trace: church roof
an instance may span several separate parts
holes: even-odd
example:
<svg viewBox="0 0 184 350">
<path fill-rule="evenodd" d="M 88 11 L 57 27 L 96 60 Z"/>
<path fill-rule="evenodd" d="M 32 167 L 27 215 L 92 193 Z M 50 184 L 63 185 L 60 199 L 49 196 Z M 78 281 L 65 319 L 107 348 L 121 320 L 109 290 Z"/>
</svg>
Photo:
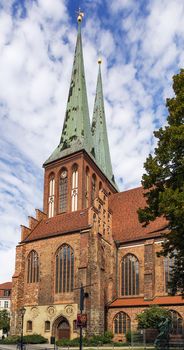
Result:
<svg viewBox="0 0 184 350">
<path fill-rule="evenodd" d="M 147 239 L 160 236 L 160 232 L 164 230 L 167 224 L 166 220 L 162 217 L 158 218 L 145 227 L 144 228 L 138 219 L 137 211 L 139 207 L 145 207 L 146 203 L 144 196 L 144 191 L 142 187 L 137 188 L 133 189 L 127 191 L 114 194 L 111 195 L 109 199 L 109 206 L 112 211 L 112 228 L 114 239 L 123 243 L 142 239 Z"/>
<path fill-rule="evenodd" d="M 142 306 L 159 305 L 163 306 L 170 305 L 183 305 L 184 300 L 183 299 L 181 296 L 177 295 L 178 296 L 162 296 L 156 297 L 152 300 L 147 300 L 142 297 L 123 298 L 119 298 L 113 301 L 109 306 L 110 308 L 113 307 L 127 307 Z"/>
<path fill-rule="evenodd" d="M 60 142 L 58 146 L 44 164 L 44 165 L 80 150 L 83 149 L 90 154 L 93 148 L 88 107 L 87 95 L 83 57 L 82 43 L 81 30 L 81 23 L 79 20 L 78 25 L 78 32 L 76 45 L 73 66 L 66 111 L 64 123 L 61 137 Z"/>
<path fill-rule="evenodd" d="M 26 238 L 23 242 L 28 242 L 45 238 L 47 238 L 63 234 L 68 234 L 72 232 L 80 231 L 89 227 L 88 220 L 88 211 L 86 210 L 79 210 L 79 211 L 68 213 L 64 213 L 53 217 L 48 219 L 44 219 L 37 224 L 37 225 Z"/>
<path fill-rule="evenodd" d="M 95 157 L 97 161 L 97 162 L 105 175 L 111 180 L 113 179 L 112 165 L 111 162 L 109 147 L 106 124 L 104 104 L 103 93 L 101 73 L 101 62 L 99 59 L 99 67 L 97 83 L 95 101 L 93 114 L 92 125 L 92 134 L 95 151 Z"/>
</svg>

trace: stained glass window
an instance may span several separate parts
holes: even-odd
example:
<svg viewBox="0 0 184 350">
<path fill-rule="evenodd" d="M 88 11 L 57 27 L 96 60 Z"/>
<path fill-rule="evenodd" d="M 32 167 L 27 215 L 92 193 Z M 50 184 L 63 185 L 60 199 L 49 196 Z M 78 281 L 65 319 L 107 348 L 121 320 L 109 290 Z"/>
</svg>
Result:
<svg viewBox="0 0 184 350">
<path fill-rule="evenodd" d="M 130 254 L 128 254 L 122 259 L 121 268 L 121 295 L 124 296 L 138 295 L 139 293 L 139 264 L 138 260 L 134 255 Z"/>
<path fill-rule="evenodd" d="M 62 169 L 59 181 L 59 212 L 62 213 L 67 211 L 67 205 L 68 187 L 68 174 L 66 169 Z"/>
<path fill-rule="evenodd" d="M 39 281 L 39 260 L 37 252 L 34 250 L 32 250 L 29 254 L 27 260 L 27 283 L 34 283 Z"/>
<path fill-rule="evenodd" d="M 78 166 L 75 164 L 72 168 L 72 189 L 71 193 L 72 201 L 72 211 L 76 211 L 78 207 Z"/>
<path fill-rule="evenodd" d="M 49 191 L 48 206 L 49 210 L 48 208 L 48 217 L 50 218 L 54 216 L 54 209 L 55 193 L 55 179 L 53 173 L 50 177 L 49 182 Z"/>
<path fill-rule="evenodd" d="M 64 293 L 73 291 L 74 279 L 74 255 L 73 250 L 69 245 L 65 244 L 60 247 L 61 248 L 57 251 L 56 258 L 56 272 L 55 289 L 56 293 Z"/>
<path fill-rule="evenodd" d="M 130 318 L 127 314 L 123 312 L 120 312 L 115 316 L 114 321 L 114 334 L 126 334 L 129 330 L 130 332 L 131 326 L 131 322 Z"/>
</svg>

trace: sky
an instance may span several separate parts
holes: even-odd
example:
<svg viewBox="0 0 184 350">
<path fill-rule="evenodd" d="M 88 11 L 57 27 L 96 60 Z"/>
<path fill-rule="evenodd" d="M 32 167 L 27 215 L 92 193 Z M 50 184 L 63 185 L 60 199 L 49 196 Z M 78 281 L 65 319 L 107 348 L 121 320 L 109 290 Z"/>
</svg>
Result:
<svg viewBox="0 0 184 350">
<path fill-rule="evenodd" d="M 59 143 L 65 112 L 71 74 L 77 30 L 76 12 L 80 6 L 85 15 L 82 25 L 83 51 L 90 117 L 92 116 L 98 68 L 97 60 L 100 54 L 102 61 L 102 72 L 106 117 L 112 163 L 115 177 L 121 191 L 135 187 L 140 185 L 144 162 L 149 153 L 153 153 L 156 142 L 152 131 L 166 124 L 167 110 L 165 106 L 166 98 L 173 97 L 172 76 L 184 67 L 184 0 L 178 0 L 67 0 L 0 0 L 0 149 L 0 196 L 0 283 L 11 280 L 14 271 L 15 247 L 20 240 L 20 224 L 28 225 L 28 215 L 35 216 L 35 208 L 42 209 L 43 191 L 43 170 L 42 165 Z"/>
</svg>

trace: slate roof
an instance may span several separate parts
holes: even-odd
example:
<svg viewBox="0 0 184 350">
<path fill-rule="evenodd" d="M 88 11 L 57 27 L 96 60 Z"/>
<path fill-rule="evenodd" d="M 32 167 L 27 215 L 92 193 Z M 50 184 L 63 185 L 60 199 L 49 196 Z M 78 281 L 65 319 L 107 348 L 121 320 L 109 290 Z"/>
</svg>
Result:
<svg viewBox="0 0 184 350">
<path fill-rule="evenodd" d="M 138 221 L 137 209 L 146 205 L 145 199 L 143 195 L 144 192 L 142 187 L 141 187 L 111 195 L 109 199 L 109 206 L 113 213 L 112 218 L 112 223 L 113 235 L 114 239 L 123 243 L 147 238 L 159 237 L 161 232 L 165 229 L 167 224 L 166 220 L 162 217 L 158 218 L 145 227 Z"/>
<path fill-rule="evenodd" d="M 109 306 L 110 308 L 113 307 L 131 307 L 140 306 L 159 305 L 163 306 L 166 305 L 179 305 L 184 303 L 184 299 L 180 296 L 176 295 L 178 296 L 160 296 L 156 297 L 152 300 L 145 300 L 144 297 L 140 297 L 124 298 L 119 298 L 113 301 Z"/>
<path fill-rule="evenodd" d="M 88 220 L 88 211 L 86 210 L 79 210 L 79 211 L 68 213 L 64 213 L 53 217 L 48 219 L 44 219 L 37 224 L 37 225 L 26 238 L 23 242 L 28 242 L 44 238 L 47 238 L 55 236 L 62 234 L 65 234 L 77 231 L 82 230 L 89 227 Z"/>
</svg>

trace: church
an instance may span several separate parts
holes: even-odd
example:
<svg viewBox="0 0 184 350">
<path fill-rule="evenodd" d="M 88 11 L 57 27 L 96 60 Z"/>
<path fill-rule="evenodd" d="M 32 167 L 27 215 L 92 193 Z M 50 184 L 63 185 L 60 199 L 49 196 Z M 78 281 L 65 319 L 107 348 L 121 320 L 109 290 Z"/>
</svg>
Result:
<svg viewBox="0 0 184 350">
<path fill-rule="evenodd" d="M 172 263 L 168 258 L 158 257 L 157 253 L 161 248 L 162 234 L 166 229 L 166 221 L 161 217 L 144 228 L 138 221 L 137 208 L 146 206 L 142 187 L 122 192 L 118 190 L 113 173 L 111 162 L 105 116 L 101 70 L 101 60 L 98 61 L 99 66 L 92 122 L 90 126 L 83 56 L 81 30 L 82 14 L 78 15 L 78 31 L 70 86 L 64 123 L 59 144 L 43 165 L 44 175 L 43 211 L 36 209 L 35 217 L 28 216 L 28 227 L 21 225 L 21 237 L 16 249 L 15 271 L 13 277 L 11 313 L 11 334 L 21 334 L 21 323 L 20 308 L 25 307 L 23 326 L 23 334 L 39 333 L 50 340 L 51 337 L 72 339 L 79 336 L 77 325 L 77 316 L 79 312 L 79 288 L 82 284 L 88 296 L 84 301 L 84 312 L 87 316 L 86 334 L 103 334 L 105 330 L 113 332 L 115 341 L 124 341 L 126 333 L 137 328 L 136 315 L 151 305 L 158 305 L 169 309 L 172 315 L 175 334 L 183 334 L 184 302 L 180 295 L 168 296 L 168 285 Z"/>
</svg>

